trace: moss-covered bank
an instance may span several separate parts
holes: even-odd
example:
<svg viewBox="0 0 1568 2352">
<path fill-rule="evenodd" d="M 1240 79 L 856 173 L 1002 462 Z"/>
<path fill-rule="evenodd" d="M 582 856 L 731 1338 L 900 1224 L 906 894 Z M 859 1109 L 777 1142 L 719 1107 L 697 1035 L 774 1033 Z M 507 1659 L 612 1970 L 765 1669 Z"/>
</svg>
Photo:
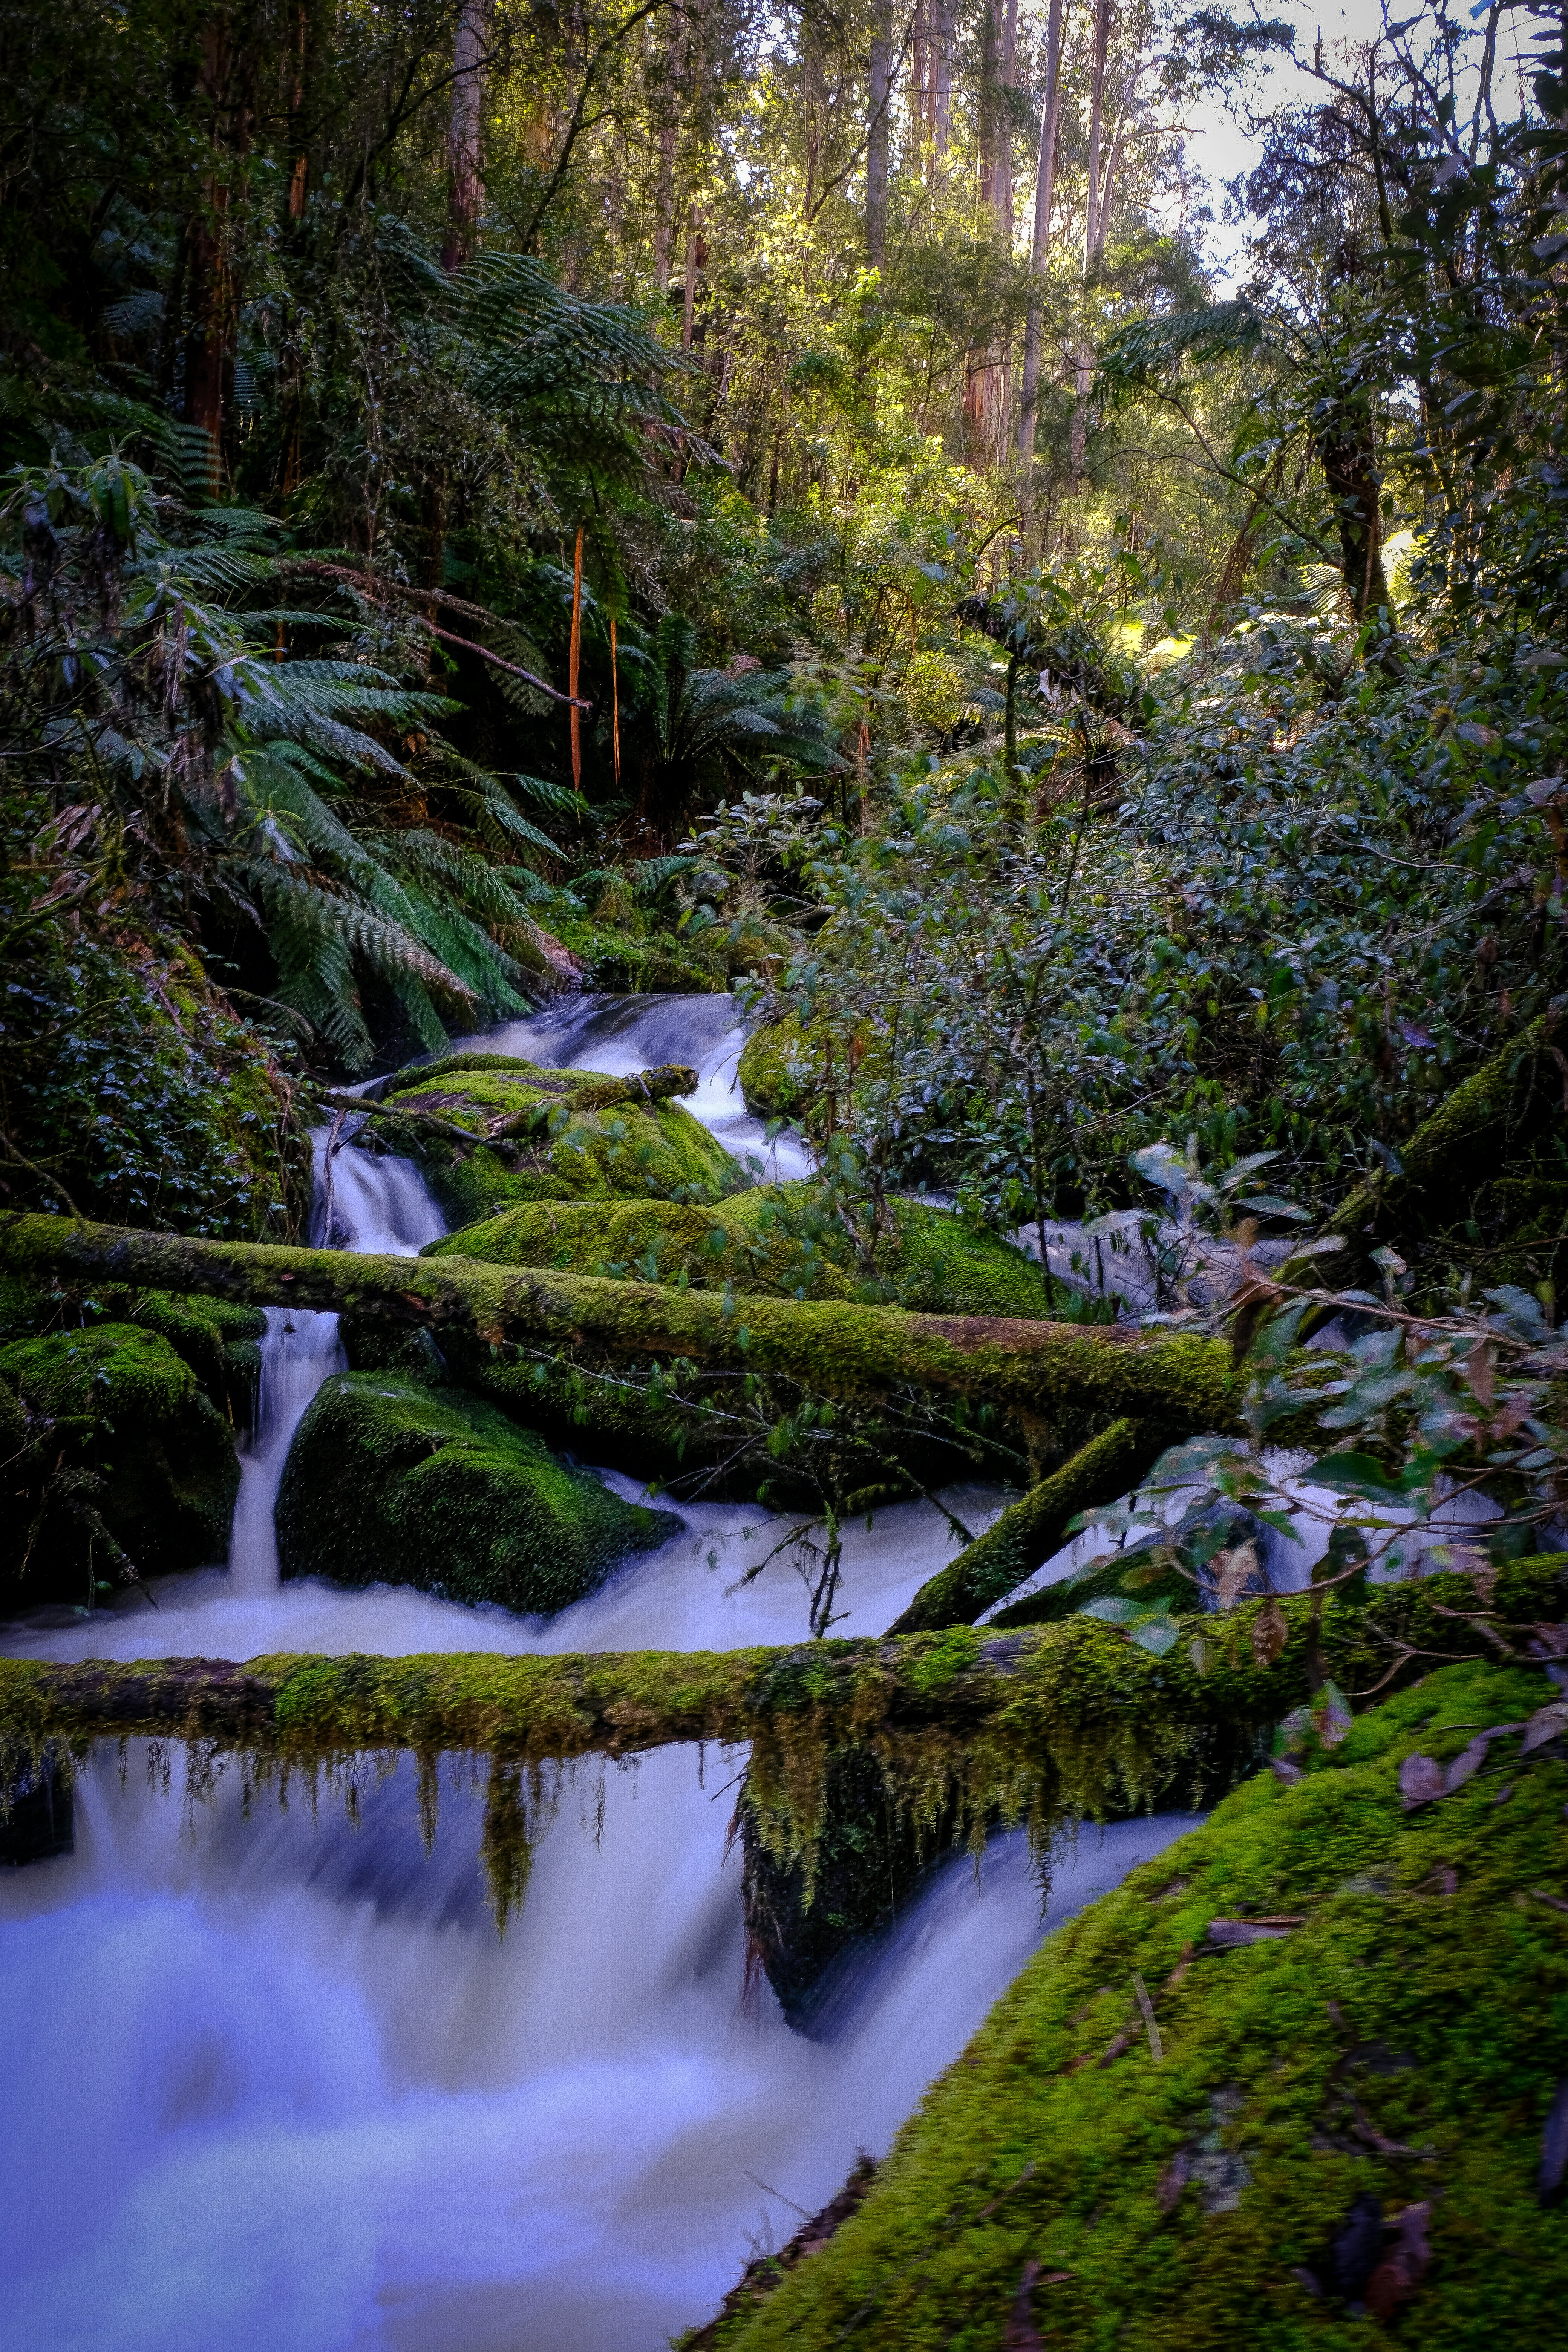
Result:
<svg viewBox="0 0 1568 2352">
<path fill-rule="evenodd" d="M 239 1474 L 231 1425 L 203 1391 L 190 1362 L 162 1333 L 128 1323 L 104 1322 L 13 1341 L 0 1349 L 11 1505 L 0 1539 L 0 1606 L 15 1608 L 63 1600 L 89 1606 L 98 1588 L 120 1582 L 132 1570 L 145 1578 L 224 1559 Z"/>
<path fill-rule="evenodd" d="M 821 2250 L 773 2284 L 761 2263 L 739 2308 L 701 2339 L 728 2352 L 897 2345 L 901 2352 L 1004 2352 L 1005 2347 L 1114 2345 L 1130 2352 L 1282 2352 L 1419 2344 L 1423 2352 L 1481 2352 L 1554 2342 L 1568 2286 L 1568 2233 L 1550 2184 L 1563 2173 L 1568 2049 L 1568 1762 L 1560 1734 L 1523 1756 L 1520 1727 L 1562 1692 L 1535 1668 L 1473 1662 L 1445 1667 L 1367 1715 L 1289 1785 L 1265 1769 L 1227 1798 L 1207 1823 L 1051 1937 L 903 2131 L 857 2210 Z M 1453 1794 L 1411 1808 L 1402 1799 L 1401 1765 L 1421 1754 L 1447 1768 L 1490 1726 L 1507 1727 Z"/>
<path fill-rule="evenodd" d="M 407 1584 L 468 1604 L 495 1603 L 526 1613 L 550 1614 L 595 1590 L 621 1560 L 668 1539 L 680 1525 L 671 1515 L 626 1504 L 592 1475 L 562 1465 L 539 1437 L 492 1407 L 458 1391 L 363 1372 L 329 1377 L 308 1410 L 290 1450 L 278 1499 L 277 1518 L 280 1566 L 285 1578 L 311 1575 L 353 1586 L 379 1582 Z"/>
</svg>

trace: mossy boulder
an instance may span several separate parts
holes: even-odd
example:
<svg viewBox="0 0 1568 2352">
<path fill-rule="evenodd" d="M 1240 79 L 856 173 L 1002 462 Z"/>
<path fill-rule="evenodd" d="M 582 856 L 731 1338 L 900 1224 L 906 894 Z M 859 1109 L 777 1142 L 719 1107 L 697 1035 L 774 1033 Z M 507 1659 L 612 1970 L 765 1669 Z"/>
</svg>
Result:
<svg viewBox="0 0 1568 2352">
<path fill-rule="evenodd" d="M 129 1295 L 122 1310 L 124 1318 L 163 1338 L 193 1371 L 205 1392 L 235 1426 L 245 1427 L 253 1420 L 260 1368 L 259 1342 L 267 1327 L 263 1309 L 218 1298 L 145 1291 Z"/>
<path fill-rule="evenodd" d="M 472 1149 L 441 1129 L 413 1124 L 398 1146 L 416 1152 L 447 1223 L 462 1225 L 528 1202 L 664 1198 L 716 1199 L 743 1182 L 741 1170 L 710 1133 L 677 1101 L 621 1101 L 601 1110 L 573 1110 L 566 1098 L 597 1074 L 553 1070 L 516 1057 L 462 1055 L 464 1066 L 414 1079 L 386 1097 L 386 1109 L 423 1111 L 477 1138 Z"/>
<path fill-rule="evenodd" d="M 124 1555 L 142 1577 L 189 1569 L 225 1559 L 239 1473 L 231 1428 L 202 1390 L 193 1368 L 161 1334 L 127 1323 L 107 1323 L 16 1340 L 0 1349 L 0 1380 L 25 1416 L 25 1438 L 14 1475 L 19 1486 L 0 1547 L 0 1592 L 8 1607 L 63 1600 L 86 1602 L 93 1587 L 125 1576 Z"/>
<path fill-rule="evenodd" d="M 1554 2341 L 1568 2283 L 1568 2233 L 1560 2210 L 1568 2084 L 1568 1939 L 1561 1897 L 1568 1880 L 1568 1756 L 1560 1732 L 1524 1754 L 1520 1727 L 1562 1692 L 1535 1667 L 1465 1664 L 1444 1668 L 1359 1719 L 1331 1753 L 1314 1748 L 1294 1780 L 1263 1770 L 1219 1805 L 1208 1822 L 1052 1935 L 903 2130 L 860 2207 L 818 2252 L 786 2273 L 760 2262 L 719 2323 L 687 2340 L 731 2352 L 817 2352 L 857 2336 L 909 2352 L 1047 2342 L 1119 2346 L 1130 2352 L 1297 2352 L 1418 2344 L 1424 2352 L 1472 2352 Z M 1450 1795 L 1410 1805 L 1400 1767 L 1419 1755 L 1446 1769 L 1489 1727 L 1505 1727 Z"/>
<path fill-rule="evenodd" d="M 718 992 L 728 989 L 731 966 L 709 932 L 689 939 L 644 925 L 626 895 L 608 893 L 594 918 L 570 919 L 556 923 L 557 937 L 583 967 L 586 983 L 596 990 L 633 992 Z"/>
<path fill-rule="evenodd" d="M 624 1274 L 638 1278 L 761 1295 L 890 1303 L 918 1310 L 1040 1319 L 1054 1311 L 1036 1262 L 999 1237 L 976 1231 L 953 1215 L 912 1200 L 889 1202 L 889 1228 L 877 1242 L 869 1269 L 818 1184 L 804 1180 L 743 1190 L 717 1205 L 653 1202 L 527 1204 L 429 1244 L 426 1255 L 454 1255 L 500 1264 Z"/>
<path fill-rule="evenodd" d="M 747 1109 L 755 1118 L 787 1118 L 799 1123 L 808 1123 L 822 1093 L 829 1056 L 822 1024 L 804 1028 L 795 1013 L 754 1027 L 746 1039 L 737 1064 L 737 1077 Z"/>
<path fill-rule="evenodd" d="M 590 1474 L 562 1464 L 538 1436 L 475 1396 L 367 1371 L 329 1377 L 309 1409 L 289 1454 L 276 1513 L 282 1575 L 317 1576 L 342 1585 L 405 1584 L 469 1604 L 496 1603 L 526 1614 L 550 1614 L 595 1590 L 622 1560 L 669 1539 L 680 1524 L 671 1515 L 624 1503 Z"/>
</svg>

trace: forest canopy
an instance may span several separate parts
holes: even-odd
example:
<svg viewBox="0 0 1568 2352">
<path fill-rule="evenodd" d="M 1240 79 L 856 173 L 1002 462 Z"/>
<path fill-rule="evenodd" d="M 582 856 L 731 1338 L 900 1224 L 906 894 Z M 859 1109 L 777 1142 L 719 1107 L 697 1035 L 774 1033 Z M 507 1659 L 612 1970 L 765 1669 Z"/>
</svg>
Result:
<svg viewBox="0 0 1568 2352">
<path fill-rule="evenodd" d="M 1328 42 L 1287 17 L 1121 0 L 938 0 L 753 11 L 739 0 L 561 8 L 494 0 L 88 6 L 10 13 L 3 147 L 4 723 L 13 1063 L 5 1144 L 19 1200 L 125 1213 L 223 1186 L 198 1140 L 202 1088 L 258 1054 L 284 1086 L 384 1066 L 578 984 L 742 989 L 783 1039 L 769 1108 L 827 1076 L 817 1115 L 872 1190 L 938 1181 L 993 1225 L 1148 1201 L 1131 1158 L 1159 1145 L 1224 1163 L 1261 1150 L 1314 1210 L 1398 1157 L 1460 1076 L 1558 1011 L 1563 982 L 1562 646 L 1568 549 L 1562 465 L 1564 90 L 1561 22 L 1542 7 L 1375 13 Z M 156 1001 L 191 1158 L 158 1189 L 132 1112 L 109 1144 L 102 1095 Z M 1551 1281 L 1560 1171 L 1533 1142 L 1521 1169 Z M 1205 136 L 1239 123 L 1248 166 L 1223 188 L 1205 170 Z M 61 1007 L 84 992 L 98 1015 L 61 1060 Z"/>
</svg>

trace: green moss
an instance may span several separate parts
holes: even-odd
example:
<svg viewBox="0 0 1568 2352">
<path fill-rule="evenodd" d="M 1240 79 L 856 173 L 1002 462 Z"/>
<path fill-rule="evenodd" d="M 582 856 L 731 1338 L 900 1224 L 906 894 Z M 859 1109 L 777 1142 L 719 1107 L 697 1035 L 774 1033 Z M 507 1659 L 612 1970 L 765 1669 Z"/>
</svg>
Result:
<svg viewBox="0 0 1568 2352">
<path fill-rule="evenodd" d="M 631 928 L 615 919 L 626 911 L 613 903 L 602 904 L 598 918 L 556 921 L 555 936 L 584 966 L 585 982 L 596 989 L 632 992 L 719 992 L 728 989 L 731 967 L 719 941 L 709 932 L 691 938 Z"/>
<path fill-rule="evenodd" d="M 782 1019 L 754 1028 L 747 1038 L 737 1065 L 737 1077 L 746 1108 L 756 1118 L 784 1117 L 801 1122 L 807 1118 L 822 1088 L 823 1055 L 821 1039 L 802 1029 L 797 1014 L 788 1013 Z"/>
<path fill-rule="evenodd" d="M 184 1297 L 158 1292 L 130 1293 L 123 1305 L 123 1318 L 163 1337 L 190 1368 L 210 1400 L 223 1411 L 232 1425 L 247 1425 L 253 1417 L 260 1364 L 258 1344 L 267 1326 L 261 1308 L 200 1296 Z"/>
<path fill-rule="evenodd" d="M 329 1378 L 305 1416 L 289 1457 L 277 1507 L 279 1551 L 284 1576 L 316 1575 L 342 1584 L 405 1583 L 471 1604 L 491 1601 L 527 1613 L 551 1613 L 595 1590 L 622 1559 L 668 1539 L 679 1524 L 668 1515 L 625 1504 L 592 1475 L 559 1463 L 541 1440 L 491 1406 L 452 1389 L 433 1389 L 372 1372 Z"/>
<path fill-rule="evenodd" d="M 891 1202 L 891 1231 L 877 1244 L 874 1267 L 868 1271 L 818 1184 L 803 1180 L 741 1191 L 719 1206 L 652 1201 L 612 1204 L 556 1202 L 519 1207 L 430 1244 L 426 1255 L 453 1255 L 501 1265 L 549 1266 L 585 1273 L 614 1272 L 708 1290 L 731 1286 L 749 1295 L 894 1303 L 915 1311 L 1043 1319 L 1052 1311 L 1037 1266 L 1024 1253 L 938 1209 L 908 1200 Z"/>
<path fill-rule="evenodd" d="M 737 1164 L 701 1124 L 673 1100 L 641 1106 L 628 1101 L 601 1111 L 557 1112 L 548 1126 L 468 1149 L 437 1131 L 417 1129 L 414 1145 L 448 1223 L 467 1224 L 532 1201 L 719 1197 L 742 1181 Z M 498 1056 L 489 1068 L 469 1066 L 433 1079 L 423 1076 L 388 1097 L 387 1108 L 426 1110 L 479 1136 L 525 1112 L 556 1104 L 562 1092 L 595 1074 L 556 1071 Z"/>
<path fill-rule="evenodd" d="M 0 1565 L 6 1606 L 88 1598 L 90 1583 L 117 1578 L 116 1547 L 144 1578 L 223 1559 L 239 1475 L 230 1428 L 201 1390 L 192 1367 L 162 1335 L 126 1323 L 110 1323 L 15 1341 L 0 1349 L 0 1375 L 28 1415 L 27 1444 L 14 1473 L 20 1489 L 8 1517 Z"/>
<path fill-rule="evenodd" d="M 705 2338 L 731 2352 L 824 2352 L 841 2344 L 990 2352 L 1024 2340 L 1164 2352 L 1416 2345 L 1430 2352 L 1554 2341 L 1568 2281 L 1568 2231 L 1536 2195 L 1543 2117 L 1568 2064 L 1568 1928 L 1548 1895 L 1568 1884 L 1568 1767 L 1559 1740 L 1521 1764 L 1517 1736 L 1497 1741 L 1484 1772 L 1438 1804 L 1404 1811 L 1397 1768 L 1414 1751 L 1450 1760 L 1480 1726 L 1521 1721 L 1555 1693 L 1537 1671 L 1467 1663 L 1444 1668 L 1358 1722 L 1343 1745 L 1289 1788 L 1262 1772 L 1221 1804 L 1208 1822 L 1052 1936 L 904 2129 L 860 2208 L 824 2249 Z M 1388 2326 L 1332 2294 L 1326 2256 L 1360 2197 L 1389 2216 L 1425 2202 L 1434 2260 L 1405 2313 Z M 1209 1921 L 1251 1915 L 1302 1919 L 1279 1939 L 1223 1951 L 1207 1947 Z M 1163 2045 L 1156 2063 L 1136 1994 L 1146 1987 Z"/>
</svg>

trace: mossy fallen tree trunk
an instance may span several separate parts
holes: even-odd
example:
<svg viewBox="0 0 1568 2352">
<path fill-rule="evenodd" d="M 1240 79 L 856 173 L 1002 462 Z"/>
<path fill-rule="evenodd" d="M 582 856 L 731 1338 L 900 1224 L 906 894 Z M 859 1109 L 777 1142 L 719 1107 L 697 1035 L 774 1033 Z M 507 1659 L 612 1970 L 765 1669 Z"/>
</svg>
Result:
<svg viewBox="0 0 1568 2352">
<path fill-rule="evenodd" d="M 1137 1485 L 1168 1443 L 1169 1433 L 1162 1424 L 1119 1418 L 1007 1508 L 984 1533 L 922 1586 L 888 1632 L 894 1636 L 973 1622 L 1042 1566 L 1068 1538 L 1069 1523 L 1079 1512 L 1110 1505 Z"/>
<path fill-rule="evenodd" d="M 1333 1591 L 1303 1593 L 1188 1621 L 1184 1633 L 1205 1637 L 1195 1656 L 1185 1641 L 1158 1659 L 1100 1622 L 1082 1618 L 1004 1635 L 959 1627 L 931 1634 L 717 1653 L 612 1653 L 578 1655 L 262 1656 L 243 1664 L 185 1658 L 63 1664 L 0 1659 L 0 1741 L 12 1756 L 36 1753 L 51 1738 L 78 1749 L 95 1738 L 183 1738 L 264 1759 L 320 1764 L 364 1751 L 484 1752 L 509 1765 L 634 1754 L 675 1742 L 753 1743 L 763 1778 L 813 1821 L 823 1752 L 849 1742 L 877 1748 L 920 1805 L 957 1790 L 969 1809 L 1026 1811 L 1043 1790 L 1052 1810 L 1096 1813 L 1113 1801 L 1136 1803 L 1185 1763 L 1198 1780 L 1226 1779 L 1254 1756 L 1256 1737 L 1331 1675 L 1349 1694 L 1426 1658 L 1525 1650 L 1539 1622 L 1560 1616 L 1568 1590 L 1568 1555 L 1552 1555 L 1504 1567 L 1483 1610 L 1471 1579 L 1456 1574 L 1379 1588 L 1359 1604 Z"/>
<path fill-rule="evenodd" d="M 350 1312 L 374 1323 L 455 1329 L 497 1347 L 520 1340 L 567 1349 L 584 1342 L 641 1360 L 675 1359 L 792 1379 L 809 1391 L 835 1396 L 877 1395 L 903 1383 L 957 1393 L 1045 1417 L 1063 1409 L 1157 1418 L 1178 1433 L 1237 1427 L 1243 1385 L 1226 1343 L 1192 1336 L 1149 1338 L 1120 1327 L 910 1313 L 896 1308 L 727 1296 L 541 1268 L 500 1267 L 451 1256 L 418 1260 L 187 1238 L 44 1216 L 0 1220 L 0 1270 L 27 1280 L 111 1281 L 181 1293 Z"/>
<path fill-rule="evenodd" d="M 1435 1213 L 1441 1223 L 1452 1223 L 1457 1200 L 1503 1167 L 1515 1129 L 1540 1125 L 1542 1115 L 1552 1116 L 1565 1099 L 1565 1076 L 1552 1050 L 1552 1015 L 1541 1015 L 1452 1091 L 1400 1149 L 1400 1172 L 1378 1175 L 1356 1187 L 1335 1213 L 1332 1228 L 1344 1237 L 1342 1252 L 1284 1268 L 1286 1277 L 1344 1284 L 1364 1276 L 1372 1251 L 1382 1240 L 1421 1225 Z"/>
</svg>

